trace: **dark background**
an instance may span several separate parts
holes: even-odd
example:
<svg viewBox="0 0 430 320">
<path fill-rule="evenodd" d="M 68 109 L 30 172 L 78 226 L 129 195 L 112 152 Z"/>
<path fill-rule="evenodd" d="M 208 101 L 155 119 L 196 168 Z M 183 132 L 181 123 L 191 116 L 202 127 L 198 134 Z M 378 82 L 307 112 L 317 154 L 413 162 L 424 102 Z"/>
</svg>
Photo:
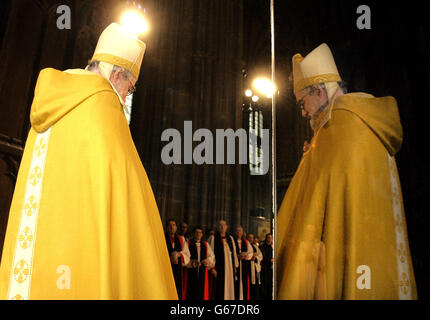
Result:
<svg viewBox="0 0 430 320">
<path fill-rule="evenodd" d="M 146 0 L 141 2 L 146 10 L 152 29 L 146 38 L 147 48 L 134 100 L 130 127 L 134 141 L 151 182 L 163 222 L 169 217 L 210 228 L 221 217 L 231 225 L 243 224 L 246 230 L 254 232 L 271 218 L 271 199 L 270 174 L 263 177 L 250 177 L 246 166 L 234 165 L 162 165 L 160 158 L 161 149 L 160 136 L 165 128 L 176 128 L 183 133 L 183 120 L 193 120 L 193 129 L 241 128 L 246 122 L 246 113 L 242 112 L 243 92 L 257 75 L 270 76 L 270 39 L 269 0 Z M 291 57 L 299 52 L 305 55 L 325 41 L 332 50 L 341 75 L 348 84 L 349 91 L 364 91 L 377 96 L 392 95 L 397 99 L 404 132 L 403 147 L 396 157 L 403 191 L 405 210 L 419 298 L 430 298 L 430 255 L 427 247 L 429 223 L 426 183 L 429 177 L 424 155 L 427 145 L 427 96 L 429 92 L 429 34 L 427 13 L 424 3 L 412 0 L 405 3 L 379 1 L 301 1 L 275 0 L 276 56 L 276 78 L 279 94 L 276 98 L 277 128 L 277 199 L 279 205 L 301 158 L 303 142 L 311 137 L 311 130 L 296 108 L 289 78 L 291 71 Z M 17 172 L 29 126 L 28 117 L 38 72 L 47 66 L 62 69 L 84 67 L 92 54 L 101 31 L 111 22 L 117 19 L 118 9 L 126 3 L 119 0 L 3 0 L 0 5 L 0 249 L 2 245 Z M 56 29 L 56 7 L 61 4 L 69 5 L 72 11 L 72 30 Z M 357 6 L 365 4 L 371 8 L 371 30 L 357 30 Z M 270 103 L 262 101 L 261 107 L 264 112 L 265 128 L 270 128 Z"/>
<path fill-rule="evenodd" d="M 277 171 L 278 204 L 282 201 L 286 188 L 297 167 L 300 158 L 303 141 L 310 138 L 311 132 L 307 123 L 300 119 L 299 110 L 295 109 L 291 83 L 287 80 L 291 70 L 291 57 L 296 53 L 300 53 L 304 56 L 323 42 L 327 43 L 333 52 L 338 69 L 342 77 L 347 83 L 349 92 L 366 92 L 378 96 L 392 95 L 397 99 L 404 135 L 402 148 L 396 157 L 402 188 L 410 245 L 417 285 L 419 298 L 430 299 L 430 252 L 428 244 L 428 231 L 430 227 L 428 196 L 429 171 L 425 156 L 428 143 L 428 125 L 429 61 L 430 56 L 429 39 L 428 11 L 424 2 L 412 1 L 405 2 L 395 1 L 350 1 L 329 0 L 325 1 L 276 1 L 276 60 L 277 83 L 280 88 L 280 95 L 277 100 Z M 356 21 L 359 16 L 356 12 L 358 5 L 367 4 L 371 10 L 371 30 L 359 30 L 356 25 Z"/>
</svg>

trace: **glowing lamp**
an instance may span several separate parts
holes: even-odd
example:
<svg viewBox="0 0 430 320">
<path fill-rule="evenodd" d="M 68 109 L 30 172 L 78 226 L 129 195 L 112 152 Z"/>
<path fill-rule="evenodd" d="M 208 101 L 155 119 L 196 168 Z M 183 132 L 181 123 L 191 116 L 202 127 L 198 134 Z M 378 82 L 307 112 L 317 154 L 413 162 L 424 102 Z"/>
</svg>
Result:
<svg viewBox="0 0 430 320">
<path fill-rule="evenodd" d="M 253 85 L 259 92 L 268 98 L 271 98 L 273 95 L 276 89 L 274 85 L 271 81 L 265 78 L 258 78 L 254 80 Z"/>
<path fill-rule="evenodd" d="M 146 33 L 148 30 L 148 24 L 144 17 L 137 12 L 132 10 L 131 11 L 127 11 L 122 15 L 121 20 L 121 25 L 129 32 L 135 35 Z"/>
</svg>

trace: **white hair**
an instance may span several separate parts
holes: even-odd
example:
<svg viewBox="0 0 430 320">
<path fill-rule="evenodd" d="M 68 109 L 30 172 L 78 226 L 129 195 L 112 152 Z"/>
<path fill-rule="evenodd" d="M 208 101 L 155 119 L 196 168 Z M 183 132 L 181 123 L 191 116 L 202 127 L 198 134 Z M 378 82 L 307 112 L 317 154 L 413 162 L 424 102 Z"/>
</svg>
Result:
<svg viewBox="0 0 430 320">
<path fill-rule="evenodd" d="M 116 65 L 113 65 L 113 67 L 111 73 L 118 71 L 121 71 L 126 77 L 126 78 L 130 80 L 134 79 L 134 75 L 127 69 L 120 67 Z M 97 72 L 98 70 L 100 73 L 100 61 L 96 60 L 92 60 L 94 61 L 89 61 L 87 66 L 85 69 L 89 71 Z"/>
</svg>

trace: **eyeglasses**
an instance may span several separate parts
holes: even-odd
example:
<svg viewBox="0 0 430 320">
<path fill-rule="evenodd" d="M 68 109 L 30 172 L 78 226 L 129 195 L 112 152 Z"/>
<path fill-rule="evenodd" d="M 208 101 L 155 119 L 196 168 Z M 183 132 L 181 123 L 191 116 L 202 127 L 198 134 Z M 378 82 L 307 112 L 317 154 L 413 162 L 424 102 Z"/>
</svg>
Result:
<svg viewBox="0 0 430 320">
<path fill-rule="evenodd" d="M 127 78 L 127 79 L 130 83 L 132 87 L 129 89 L 128 88 L 128 92 L 127 95 L 129 96 L 133 94 L 136 90 L 135 84 L 134 86 L 131 81 L 129 81 L 131 80 Z"/>
<path fill-rule="evenodd" d="M 317 94 L 319 95 L 320 90 L 318 87 L 312 86 L 310 87 L 308 87 L 308 89 L 305 94 L 302 98 L 298 100 L 296 104 L 298 108 L 299 108 L 302 110 L 304 109 L 305 101 L 304 103 L 304 98 L 307 96 L 311 96 Z"/>
<path fill-rule="evenodd" d="M 296 104 L 296 106 L 302 110 L 304 109 L 304 104 L 305 104 L 304 100 L 305 96 L 304 97 L 298 100 Z"/>
</svg>

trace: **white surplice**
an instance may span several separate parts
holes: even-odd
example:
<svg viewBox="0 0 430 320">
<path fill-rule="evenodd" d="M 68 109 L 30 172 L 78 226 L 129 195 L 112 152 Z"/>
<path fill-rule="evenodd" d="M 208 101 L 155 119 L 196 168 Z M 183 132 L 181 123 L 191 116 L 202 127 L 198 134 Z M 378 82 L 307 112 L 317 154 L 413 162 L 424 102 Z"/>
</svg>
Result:
<svg viewBox="0 0 430 320">
<path fill-rule="evenodd" d="M 181 238 L 183 245 L 183 247 L 181 251 L 180 252 L 174 251 L 173 251 L 172 255 L 176 255 L 174 256 L 174 260 L 177 260 L 179 255 L 182 256 L 183 260 L 182 262 L 182 266 L 185 266 L 189 264 L 190 260 L 190 253 L 187 242 L 183 236 L 179 235 L 176 235 Z M 172 242 L 172 248 L 175 249 L 175 242 Z"/>
<path fill-rule="evenodd" d="M 206 260 L 210 263 L 205 267 L 209 270 L 215 266 L 215 256 L 213 251 L 210 245 L 208 245 L 207 248 L 207 255 Z M 197 259 L 200 263 L 201 261 L 201 247 L 202 243 L 203 242 L 199 241 L 195 243 L 196 247 L 197 255 L 198 258 Z M 188 268 L 192 268 L 191 261 L 189 261 L 189 262 L 187 265 Z"/>
<path fill-rule="evenodd" d="M 259 284 L 261 283 L 260 279 L 261 265 L 262 264 L 260 264 L 263 258 L 262 252 L 261 251 L 258 246 L 255 245 L 256 250 L 255 255 L 256 259 L 255 260 L 251 260 L 251 283 L 252 285 Z"/>
<path fill-rule="evenodd" d="M 233 246 L 233 259 L 234 267 L 230 258 L 232 253 L 229 248 L 228 243 L 226 239 L 221 239 L 224 247 L 224 300 L 234 300 L 235 296 L 234 292 L 235 268 L 238 268 L 239 264 L 238 259 L 236 252 L 236 247 L 235 242 L 233 237 L 229 235 L 231 242 Z M 208 239 L 208 243 L 209 243 L 212 250 L 214 252 L 215 238 L 212 234 Z"/>
</svg>

